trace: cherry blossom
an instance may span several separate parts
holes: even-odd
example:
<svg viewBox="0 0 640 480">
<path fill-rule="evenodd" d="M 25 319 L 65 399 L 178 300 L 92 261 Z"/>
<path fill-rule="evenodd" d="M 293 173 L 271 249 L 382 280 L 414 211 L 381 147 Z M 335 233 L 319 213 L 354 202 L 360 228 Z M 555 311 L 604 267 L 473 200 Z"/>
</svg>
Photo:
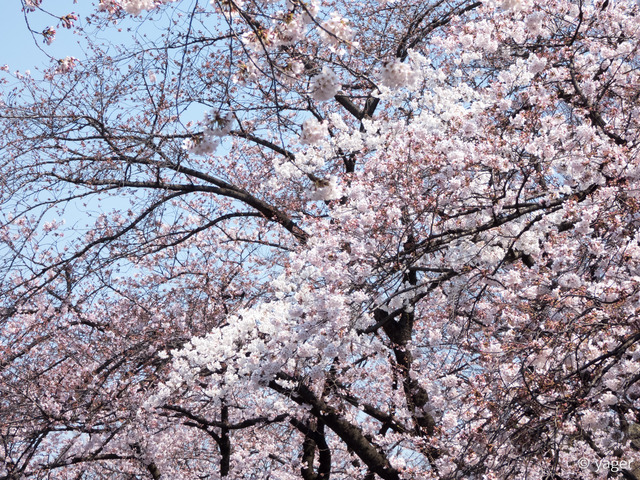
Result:
<svg viewBox="0 0 640 480">
<path fill-rule="evenodd" d="M 409 64 L 403 63 L 396 59 L 384 65 L 381 71 L 381 78 L 382 84 L 390 88 L 395 88 L 409 86 L 407 87 L 415 86 L 420 81 L 419 77 Z"/>
<path fill-rule="evenodd" d="M 76 65 L 77 59 L 73 57 L 68 56 L 58 61 L 59 65 L 58 70 L 58 72 L 62 73 L 66 73 L 72 71 Z"/>
<path fill-rule="evenodd" d="M 319 122 L 315 119 L 308 119 L 303 123 L 302 128 L 302 133 L 300 137 L 300 142 L 303 144 L 313 145 L 318 143 L 327 137 L 328 133 L 327 125 L 323 122 Z"/>
<path fill-rule="evenodd" d="M 348 22 L 345 18 L 341 17 L 338 13 L 332 12 L 330 18 L 321 24 L 321 29 L 320 36 L 325 43 L 332 46 L 336 46 L 343 42 L 350 42 L 353 38 L 354 34 L 353 30 L 349 27 Z"/>
<path fill-rule="evenodd" d="M 329 67 L 325 66 L 320 73 L 311 79 L 311 89 L 314 100 L 325 101 L 332 99 L 337 94 L 340 89 L 340 84 L 337 76 Z"/>
<path fill-rule="evenodd" d="M 45 72 L 1 69 L 0 293 L 0 478 L 368 479 L 394 480 L 640 478 L 640 238 L 639 11 L 636 1 L 416 1 L 113 1 L 103 0 L 86 24 L 73 23 L 87 56 L 56 61 Z M 26 12 L 57 6 L 48 0 L 23 3 Z M 117 45 L 113 28 L 134 36 Z"/>
</svg>

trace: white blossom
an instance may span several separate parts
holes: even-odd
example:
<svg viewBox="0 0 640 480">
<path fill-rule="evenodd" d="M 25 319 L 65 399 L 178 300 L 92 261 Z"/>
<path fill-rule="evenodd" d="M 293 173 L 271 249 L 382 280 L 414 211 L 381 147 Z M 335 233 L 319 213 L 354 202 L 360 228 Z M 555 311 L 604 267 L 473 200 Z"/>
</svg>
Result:
<svg viewBox="0 0 640 480">
<path fill-rule="evenodd" d="M 122 0 L 120 3 L 125 12 L 136 16 L 141 14 L 145 10 L 151 10 L 162 4 L 172 3 L 177 0 Z M 100 2 L 99 10 L 108 10 L 114 2 L 111 0 Z"/>
<path fill-rule="evenodd" d="M 304 22 L 308 24 L 315 23 L 315 19 L 320 9 L 320 5 L 317 0 L 313 0 L 310 2 L 300 2 L 303 7 L 304 13 L 303 18 Z M 294 8 L 294 4 L 289 0 L 287 0 L 287 10 L 289 11 Z"/>
<path fill-rule="evenodd" d="M 330 19 L 322 23 L 320 35 L 323 41 L 331 46 L 335 46 L 342 42 L 349 42 L 353 39 L 354 33 L 352 29 L 348 26 L 348 21 L 335 12 L 331 14 Z"/>
<path fill-rule="evenodd" d="M 536 56 L 538 55 L 534 55 L 530 58 L 529 65 L 529 71 L 534 74 L 540 73 L 545 69 L 547 62 L 547 58 Z"/>
<path fill-rule="evenodd" d="M 230 112 L 223 116 L 218 112 L 211 112 L 206 115 L 204 123 L 205 127 L 202 133 L 184 140 L 183 144 L 183 148 L 188 151 L 197 155 L 207 155 L 213 153 L 217 149 L 220 144 L 219 138 L 229 134 L 231 130 L 234 120 L 234 115 Z"/>
<path fill-rule="evenodd" d="M 154 0 L 128 0 L 121 3 L 122 8 L 128 13 L 136 16 L 141 14 L 145 10 L 150 10 L 154 8 L 155 4 Z"/>
<path fill-rule="evenodd" d="M 280 45 L 290 45 L 299 42 L 305 38 L 306 31 L 306 27 L 303 16 L 296 16 L 289 21 L 284 23 L 283 27 L 278 31 L 276 43 Z"/>
<path fill-rule="evenodd" d="M 526 17 L 525 21 L 525 25 L 530 34 L 536 36 L 542 34 L 542 27 L 543 15 L 538 12 L 530 15 Z"/>
<path fill-rule="evenodd" d="M 502 4 L 502 8 L 506 10 L 514 10 L 518 11 L 522 8 L 522 4 L 521 0 L 503 0 Z"/>
<path fill-rule="evenodd" d="M 329 201 L 339 199 L 342 195 L 342 188 L 338 185 L 336 177 L 332 177 L 327 181 L 318 182 L 313 191 L 308 195 L 311 200 L 316 200 Z"/>
<path fill-rule="evenodd" d="M 210 0 L 210 3 L 214 8 L 221 4 L 224 10 L 234 12 L 237 8 L 241 8 L 245 5 L 243 0 L 234 0 L 233 3 L 229 0 L 223 0 L 219 1 L 215 0 Z"/>
<path fill-rule="evenodd" d="M 300 137 L 300 143 L 306 145 L 313 145 L 318 143 L 325 138 L 328 134 L 328 130 L 326 125 L 324 122 L 320 122 L 314 118 L 306 120 L 303 124 L 302 129 L 302 133 Z"/>
<path fill-rule="evenodd" d="M 340 84 L 337 76 L 329 67 L 325 66 L 322 70 L 321 73 L 315 76 L 311 80 L 311 88 L 313 99 L 320 101 L 327 101 L 334 97 L 340 89 Z"/>
<path fill-rule="evenodd" d="M 216 150 L 219 145 L 219 141 L 208 137 L 204 136 L 190 138 L 183 140 L 183 149 L 184 149 L 194 154 L 204 156 L 212 153 Z"/>
<path fill-rule="evenodd" d="M 218 112 L 211 112 L 206 116 L 207 122 L 207 126 L 204 132 L 205 136 L 216 137 L 222 137 L 229 134 L 233 125 L 234 117 L 231 112 L 227 113 L 224 117 Z"/>
<path fill-rule="evenodd" d="M 414 87 L 418 82 L 420 77 L 417 71 L 413 70 L 409 64 L 403 63 L 396 59 L 385 64 L 381 70 L 381 81 L 383 85 L 389 88 Z"/>
<path fill-rule="evenodd" d="M 60 73 L 66 73 L 72 71 L 76 64 L 77 59 L 74 57 L 68 56 L 58 61 L 58 66 L 57 71 Z M 28 75 L 29 70 L 24 73 Z"/>
</svg>

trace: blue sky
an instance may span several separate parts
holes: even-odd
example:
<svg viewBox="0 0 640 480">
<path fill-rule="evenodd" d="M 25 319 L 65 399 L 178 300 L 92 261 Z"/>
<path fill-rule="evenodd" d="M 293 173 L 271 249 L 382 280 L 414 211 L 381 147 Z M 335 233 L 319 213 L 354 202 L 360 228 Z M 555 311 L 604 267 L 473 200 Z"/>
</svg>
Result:
<svg viewBox="0 0 640 480">
<path fill-rule="evenodd" d="M 0 48 L 0 66 L 8 65 L 11 73 L 18 71 L 24 74 L 28 69 L 36 80 L 43 77 L 38 72 L 50 67 L 58 60 L 72 55 L 82 61 L 84 55 L 82 46 L 77 43 L 88 43 L 79 35 L 74 35 L 72 30 L 65 29 L 62 25 L 59 16 L 74 12 L 79 18 L 78 25 L 85 23 L 84 18 L 95 12 L 97 0 L 78 0 L 78 4 L 74 4 L 73 0 L 43 0 L 42 7 L 56 10 L 49 10 L 53 15 L 39 11 L 28 14 L 27 18 L 31 28 L 36 32 L 41 32 L 50 26 L 56 29 L 55 41 L 50 45 L 44 44 L 42 35 L 34 35 L 30 32 L 19 0 L 4 0 L 4 4 L 0 12 L 0 38 L 3 44 Z M 45 214 L 41 222 L 65 219 L 68 233 L 64 241 L 59 239 L 47 239 L 53 243 L 65 244 L 69 239 L 83 234 L 93 223 L 94 214 L 120 208 L 128 208 L 129 204 L 111 197 L 109 201 L 100 205 L 92 203 L 84 207 L 81 202 L 65 204 L 64 211 L 51 210 Z M 136 19 L 124 19 L 118 22 L 118 28 L 111 27 L 97 34 L 92 32 L 91 39 L 124 44 L 130 41 L 132 33 L 128 28 L 137 27 L 132 30 L 139 34 L 142 32 Z M 205 109 L 195 107 L 189 118 L 196 121 L 202 119 Z M 159 24 L 150 24 L 150 32 L 157 34 L 160 26 L 169 19 L 163 18 Z M 4 212 L 0 211 L 0 224 L 3 224 L 3 214 L 8 214 L 12 203 L 3 204 Z M 0 102 L 3 94 L 2 90 L 4 86 L 0 84 Z M 223 152 L 227 147 L 223 144 L 218 153 Z M 0 257 L 6 252 L 0 251 Z M 117 32 L 120 27 L 123 32 Z M 15 86 L 10 83 L 9 88 Z"/>
<path fill-rule="evenodd" d="M 35 12 L 28 15 L 28 19 L 32 29 L 39 32 L 52 25 L 57 31 L 56 38 L 52 45 L 46 45 L 40 35 L 32 36 L 25 22 L 25 17 L 19 0 L 4 0 L 0 17 L 0 38 L 2 47 L 0 49 L 0 65 L 9 65 L 11 71 L 20 70 L 33 70 L 51 65 L 50 55 L 57 59 L 63 58 L 67 55 L 81 57 L 81 51 L 77 44 L 77 39 L 70 30 L 57 26 L 62 22 L 54 15 L 62 15 L 74 12 L 82 18 L 95 9 L 93 2 L 81 0 L 75 5 L 72 0 L 43 0 L 43 8 L 50 9 L 51 15 L 41 12 Z"/>
</svg>

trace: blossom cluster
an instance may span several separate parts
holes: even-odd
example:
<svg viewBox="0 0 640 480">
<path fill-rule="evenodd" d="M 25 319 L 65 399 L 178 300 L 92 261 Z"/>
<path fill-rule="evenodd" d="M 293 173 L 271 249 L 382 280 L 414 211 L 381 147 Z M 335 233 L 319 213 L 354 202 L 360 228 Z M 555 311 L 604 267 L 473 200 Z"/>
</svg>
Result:
<svg viewBox="0 0 640 480">
<path fill-rule="evenodd" d="M 228 135 L 231 131 L 233 125 L 234 119 L 233 113 L 229 112 L 223 117 L 220 112 L 210 112 L 205 116 L 204 127 L 203 131 L 196 136 L 186 139 L 183 143 L 183 148 L 188 151 L 197 155 L 206 155 L 215 152 L 220 143 L 220 138 Z"/>
<path fill-rule="evenodd" d="M 63 59 L 58 60 L 57 72 L 62 73 L 67 73 L 71 71 L 75 68 L 77 60 L 75 57 L 68 56 Z"/>
<path fill-rule="evenodd" d="M 331 46 L 336 46 L 343 42 L 350 42 L 354 36 L 354 30 L 349 26 L 348 21 L 337 13 L 333 12 L 330 17 L 330 18 L 321 24 L 322 30 L 321 28 L 320 36 L 325 43 Z"/>
<path fill-rule="evenodd" d="M 391 88 L 409 87 L 410 88 L 415 87 L 420 80 L 420 76 L 419 71 L 413 68 L 408 64 L 395 59 L 395 60 L 385 63 L 381 70 L 381 81 L 384 86 Z"/>
<path fill-rule="evenodd" d="M 312 78 L 310 86 L 311 88 L 312 96 L 315 100 L 322 101 L 326 101 L 332 99 L 337 94 L 341 87 L 338 77 L 329 67 L 325 66 L 320 73 Z"/>
<path fill-rule="evenodd" d="M 146 10 L 153 10 L 159 5 L 173 2 L 177 0 L 121 0 L 120 5 L 126 13 L 137 16 Z M 114 0 L 102 0 L 99 8 L 109 10 L 110 5 Z"/>
<path fill-rule="evenodd" d="M 136 16 L 141 14 L 145 10 L 150 10 L 155 8 L 155 0 L 126 0 L 121 3 L 122 8 L 128 13 Z"/>
<path fill-rule="evenodd" d="M 161 478 L 203 478 L 220 463 L 220 478 L 298 479 L 303 464 L 311 477 L 378 478 L 415 480 L 553 478 L 556 466 L 564 478 L 597 478 L 576 464 L 577 457 L 600 461 L 604 451 L 640 462 L 640 342 L 637 319 L 640 306 L 640 131 L 637 6 L 630 1 L 616 2 L 616 8 L 558 0 L 552 10 L 530 0 L 469 1 L 469 12 L 442 1 L 431 11 L 419 0 L 351 3 L 348 9 L 333 2 L 213 0 L 228 22 L 209 23 L 226 47 L 217 49 L 194 33 L 188 46 L 206 53 L 174 66 L 171 58 L 143 48 L 130 74 L 116 67 L 101 83 L 79 75 L 60 76 L 39 91 L 34 77 L 14 75 L 26 85 L 19 96 L 7 95 L 1 103 L 7 159 L 0 195 L 6 205 L 25 205 L 21 214 L 3 214 L 0 241 L 21 254 L 2 266 L 10 295 L 26 305 L 22 315 L 0 304 L 0 333 L 10 366 L 0 371 L 0 391 L 9 395 L 0 412 L 25 431 L 16 433 L 15 448 L 54 426 L 63 436 L 47 435 L 35 457 L 46 474 L 75 478 L 73 469 L 93 465 L 96 479 L 104 477 L 105 457 L 128 478 L 161 471 Z M 51 205 L 40 192 L 49 191 L 78 204 L 76 194 L 108 196 L 111 191 L 132 197 L 123 210 L 106 208 L 78 241 L 50 249 L 43 240 L 72 230 L 47 217 Z M 102 0 L 111 13 L 138 15 L 169 0 Z M 106 88 L 113 108 L 93 122 L 97 100 L 69 84 Z M 187 133 L 176 114 L 216 103 L 216 108 Z M 187 137 L 188 165 L 172 162 L 176 139 Z M 213 13 L 203 8 L 191 17 L 195 33 Z M 370 26 L 359 47 L 344 44 L 364 25 Z M 58 61 L 58 72 L 69 72 L 78 61 L 71 57 Z M 233 135 L 233 148 L 212 156 L 225 137 Z M 225 430 L 232 424 L 232 449 L 225 453 Z M 11 276 L 15 259 L 27 274 Z M 44 265 L 42 275 L 31 277 L 35 265 Z M 14 473 L 0 465 L 0 478 Z M 398 52 L 401 41 L 415 48 Z M 32 203 L 46 214 L 34 217 Z M 85 70 L 105 63 L 98 57 Z"/>
<path fill-rule="evenodd" d="M 318 180 L 314 182 L 315 184 L 313 190 L 308 193 L 308 199 L 313 200 L 330 201 L 339 199 L 342 195 L 343 191 L 336 177 L 332 176 L 329 180 Z"/>
<path fill-rule="evenodd" d="M 300 137 L 300 143 L 304 145 L 313 145 L 318 143 L 324 139 L 328 134 L 328 130 L 327 126 L 325 122 L 320 122 L 313 118 L 305 120 L 302 127 L 302 133 Z"/>
<path fill-rule="evenodd" d="M 36 8 L 38 8 L 42 2 L 42 0 L 25 0 L 24 3 L 25 7 L 24 7 L 27 12 L 32 12 L 36 10 Z"/>
<path fill-rule="evenodd" d="M 47 45 L 51 45 L 55 39 L 56 31 L 54 27 L 50 26 L 48 27 L 42 31 L 43 38 L 43 42 L 47 44 Z"/>
</svg>

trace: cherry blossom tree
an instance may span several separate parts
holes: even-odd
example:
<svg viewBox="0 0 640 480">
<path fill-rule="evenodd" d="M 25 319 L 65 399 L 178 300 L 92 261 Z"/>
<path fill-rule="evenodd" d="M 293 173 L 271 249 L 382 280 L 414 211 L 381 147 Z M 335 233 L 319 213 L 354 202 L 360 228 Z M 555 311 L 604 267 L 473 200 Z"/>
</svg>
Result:
<svg viewBox="0 0 640 480">
<path fill-rule="evenodd" d="M 87 57 L 55 59 L 49 69 L 29 75 L 4 68 L 1 103 L 0 250 L 0 479 L 104 479 L 525 479 L 640 478 L 640 54 L 640 5 L 626 0 L 477 1 L 465 0 L 310 0 L 101 0 L 89 19 L 67 12 L 53 17 L 80 37 Z M 28 19 L 55 2 L 23 0 Z M 54 42 L 55 27 L 34 28 L 45 45 Z M 115 41 L 117 31 L 133 36 L 123 44 Z"/>
</svg>

